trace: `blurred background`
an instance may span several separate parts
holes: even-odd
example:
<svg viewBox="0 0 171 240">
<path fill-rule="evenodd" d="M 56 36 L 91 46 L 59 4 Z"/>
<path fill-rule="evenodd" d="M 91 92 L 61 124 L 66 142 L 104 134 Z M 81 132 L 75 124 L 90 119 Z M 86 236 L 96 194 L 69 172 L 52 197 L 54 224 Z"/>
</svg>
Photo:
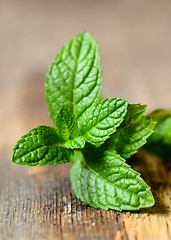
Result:
<svg viewBox="0 0 171 240">
<path fill-rule="evenodd" d="M 12 148 L 20 137 L 31 129 L 39 125 L 52 125 L 46 104 L 44 83 L 49 66 L 62 46 L 71 38 L 83 30 L 89 31 L 96 40 L 100 46 L 100 52 L 102 60 L 103 72 L 103 97 L 111 97 L 115 96 L 127 99 L 131 103 L 137 103 L 148 104 L 148 113 L 155 108 L 171 108 L 171 0 L 143 0 L 139 1 L 129 0 L 126 1 L 122 0 L 85 0 L 47 0 L 28 1 L 24 0 L 0 0 L 0 6 L 0 107 L 0 149 L 9 149 L 12 154 Z"/>
</svg>

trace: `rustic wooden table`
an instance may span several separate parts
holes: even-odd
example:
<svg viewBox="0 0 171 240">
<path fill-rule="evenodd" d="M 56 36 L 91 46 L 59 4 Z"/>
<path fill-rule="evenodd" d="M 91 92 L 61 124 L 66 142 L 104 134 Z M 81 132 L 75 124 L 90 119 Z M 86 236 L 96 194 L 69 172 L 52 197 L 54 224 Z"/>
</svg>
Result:
<svg viewBox="0 0 171 240">
<path fill-rule="evenodd" d="M 16 0 L 1 2 L 0 13 L 1 40 L 0 49 L 1 54 L 0 65 L 0 101 L 1 105 L 0 118 L 0 239 L 7 240 L 73 239 L 91 240 L 116 239 L 130 239 L 167 240 L 171 239 L 171 167 L 160 159 L 141 150 L 138 155 L 129 160 L 129 164 L 136 170 L 140 172 L 147 183 L 151 186 L 156 202 L 154 207 L 136 212 L 128 212 L 106 211 L 89 207 L 77 200 L 71 186 L 69 174 L 71 165 L 67 164 L 58 166 L 31 167 L 14 165 L 11 161 L 12 148 L 18 139 L 29 130 L 39 125 L 52 125 L 47 109 L 44 91 L 45 74 L 50 63 L 63 44 L 76 34 L 85 29 L 91 32 L 98 41 L 102 58 L 103 72 L 103 96 L 108 97 L 116 96 L 127 99 L 132 103 L 148 103 L 148 112 L 153 109 L 162 107 L 171 108 L 171 50 L 170 46 L 171 38 L 171 1 L 142 1 L 138 4 L 134 1 L 80 1 L 76 0 L 70 1 L 26 1 Z"/>
</svg>

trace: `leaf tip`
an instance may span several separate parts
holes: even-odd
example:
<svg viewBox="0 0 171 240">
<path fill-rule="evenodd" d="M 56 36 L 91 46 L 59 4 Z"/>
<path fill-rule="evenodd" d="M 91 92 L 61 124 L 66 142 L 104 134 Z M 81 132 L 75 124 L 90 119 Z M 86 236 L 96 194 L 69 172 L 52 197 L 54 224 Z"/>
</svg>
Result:
<svg viewBox="0 0 171 240">
<path fill-rule="evenodd" d="M 146 194 L 145 198 L 141 198 L 141 203 L 140 208 L 147 208 L 151 207 L 155 204 L 155 200 L 152 193 L 150 189 L 148 189 L 146 190 Z"/>
</svg>

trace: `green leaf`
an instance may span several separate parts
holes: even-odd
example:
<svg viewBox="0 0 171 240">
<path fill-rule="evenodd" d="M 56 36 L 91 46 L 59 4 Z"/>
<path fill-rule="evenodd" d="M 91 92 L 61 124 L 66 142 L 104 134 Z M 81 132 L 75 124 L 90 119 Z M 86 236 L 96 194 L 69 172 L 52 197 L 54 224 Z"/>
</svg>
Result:
<svg viewBox="0 0 171 240">
<path fill-rule="evenodd" d="M 151 117 L 152 115 L 157 123 L 157 124 L 154 130 L 154 133 L 148 138 L 147 142 L 144 146 L 144 148 L 150 152 L 158 155 L 164 159 L 167 160 L 171 160 L 171 111 L 169 110 L 157 110 L 150 114 Z"/>
<path fill-rule="evenodd" d="M 101 148 L 91 152 L 85 154 L 85 159 L 81 160 L 77 160 L 72 167 L 71 172 L 71 178 L 72 186 L 78 199 L 81 199 L 84 203 L 97 208 L 99 207 L 106 210 L 110 209 L 119 210 L 137 210 L 141 208 L 149 207 L 154 205 L 154 199 L 149 187 L 136 171 L 132 170 L 129 165 L 126 164 L 124 159 L 119 156 L 115 151 Z"/>
<path fill-rule="evenodd" d="M 80 149 L 84 148 L 85 144 L 85 138 L 81 136 L 79 136 L 75 138 L 66 142 L 64 145 L 64 147 L 72 149 Z"/>
<path fill-rule="evenodd" d="M 63 47 L 60 52 L 56 57 L 50 68 L 48 75 L 47 73 L 46 91 L 46 95 L 51 118 L 55 123 L 56 115 L 60 107 L 64 107 L 68 109 L 78 118 L 82 115 L 83 112 L 91 106 L 95 99 L 100 99 L 100 96 L 102 87 L 101 83 L 102 79 L 102 70 L 100 64 L 99 48 L 96 42 L 88 32 L 82 32 L 72 39 L 65 45 Z"/>
<path fill-rule="evenodd" d="M 144 114 L 146 110 L 147 106 L 148 105 L 134 104 L 128 104 L 128 107 L 127 112 L 125 116 L 124 121 L 121 123 L 120 128 L 126 127 L 131 124 L 134 123 L 140 119 Z"/>
<path fill-rule="evenodd" d="M 61 140 L 65 142 L 71 139 L 73 139 L 77 136 L 78 126 L 77 121 L 75 117 L 70 110 L 63 108 L 61 108 L 58 113 L 55 121 L 55 125 L 57 129 L 57 133 Z"/>
<path fill-rule="evenodd" d="M 171 118 L 170 116 L 170 121 L 169 121 L 167 130 L 166 134 L 166 138 L 170 144 L 171 145 Z M 170 146 L 170 147 L 171 147 L 171 146 Z"/>
<path fill-rule="evenodd" d="M 122 122 L 127 111 L 127 105 L 128 105 L 127 101 L 122 99 L 116 98 L 112 98 L 110 99 L 105 99 L 100 102 L 99 100 L 95 101 L 93 105 L 88 109 L 85 111 L 83 115 L 79 118 L 78 122 L 78 126 L 80 133 L 80 135 L 83 135 L 86 139 L 86 141 L 97 147 L 104 143 L 110 136 L 112 134 L 116 131 L 116 129 L 121 123 Z"/>
<path fill-rule="evenodd" d="M 23 136 L 21 138 L 17 143 L 13 150 L 15 150 L 13 152 L 12 161 L 18 164 L 25 165 L 33 166 L 38 165 L 47 165 L 52 164 L 65 163 L 71 161 L 71 159 L 73 155 L 73 150 L 69 149 L 65 149 L 62 145 L 61 141 L 59 138 L 55 129 L 51 127 L 45 126 L 37 126 L 39 127 L 33 129 Z"/>
<path fill-rule="evenodd" d="M 152 134 L 156 123 L 153 119 L 147 116 L 144 116 L 141 118 L 133 124 L 126 127 L 122 129 L 120 129 L 110 138 L 108 144 L 106 145 L 114 150 L 124 158 L 128 158 L 132 155 L 136 153 L 138 149 L 146 143 L 146 139 Z"/>
</svg>

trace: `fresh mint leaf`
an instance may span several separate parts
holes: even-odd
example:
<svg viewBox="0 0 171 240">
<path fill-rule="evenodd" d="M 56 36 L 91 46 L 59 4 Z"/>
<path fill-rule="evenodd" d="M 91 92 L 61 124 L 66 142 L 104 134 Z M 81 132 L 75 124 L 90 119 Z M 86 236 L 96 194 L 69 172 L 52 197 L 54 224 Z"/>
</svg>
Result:
<svg viewBox="0 0 171 240">
<path fill-rule="evenodd" d="M 154 130 L 154 133 L 148 138 L 147 142 L 148 143 L 144 145 L 144 148 L 150 152 L 158 155 L 164 159 L 167 160 L 171 160 L 171 110 L 157 110 L 150 114 L 150 116 L 154 117 L 154 118 L 157 123 L 157 124 Z"/>
<path fill-rule="evenodd" d="M 72 149 L 80 149 L 84 148 L 85 144 L 86 140 L 85 142 L 85 137 L 79 136 L 77 137 L 74 138 L 74 139 L 67 141 L 64 145 L 64 147 Z"/>
<path fill-rule="evenodd" d="M 73 139 L 77 136 L 78 128 L 77 120 L 76 119 L 72 112 L 70 110 L 63 108 L 62 107 L 59 111 L 55 120 L 56 130 L 57 128 L 57 133 L 61 140 L 63 140 L 65 142 L 69 140 Z"/>
<path fill-rule="evenodd" d="M 13 152 L 12 161 L 18 164 L 25 165 L 33 166 L 38 165 L 47 165 L 52 164 L 65 163 L 71 161 L 73 154 L 73 150 L 69 149 L 65 149 L 62 145 L 62 144 L 61 140 L 57 134 L 56 129 L 46 126 L 37 126 L 39 127 L 33 129 L 23 136 L 21 138 L 17 143 L 13 150 L 15 150 Z"/>
<path fill-rule="evenodd" d="M 86 138 L 86 141 L 97 147 L 103 144 L 110 136 L 112 134 L 116 131 L 116 129 L 121 123 L 122 122 L 127 111 L 127 105 L 128 105 L 127 101 L 122 99 L 116 98 L 112 98 L 110 99 L 105 99 L 101 101 L 97 100 L 93 103 L 91 107 L 87 109 L 79 119 L 78 122 L 78 126 L 80 134 Z"/>
<path fill-rule="evenodd" d="M 78 118 L 91 106 L 95 99 L 100 99 L 100 96 L 102 87 L 101 83 L 102 79 L 102 70 L 100 64 L 99 48 L 96 42 L 88 32 L 82 32 L 72 39 L 65 45 L 63 47 L 60 52 L 56 57 L 50 68 L 48 75 L 47 73 L 46 91 L 46 95 L 51 118 L 55 122 L 57 111 L 62 107 L 69 109 L 74 115 Z"/>
<path fill-rule="evenodd" d="M 141 208 L 149 207 L 154 205 L 154 199 L 149 187 L 136 171 L 132 170 L 129 165 L 126 164 L 124 159 L 119 156 L 115 151 L 107 149 L 101 147 L 101 148 L 95 150 L 90 152 L 84 153 L 84 159 L 75 161 L 74 165 L 72 166 L 71 173 L 71 178 L 72 186 L 78 199 L 81 199 L 84 203 L 97 208 L 99 207 L 106 210 L 110 209 L 119 210 L 137 210 Z"/>
<path fill-rule="evenodd" d="M 84 138 L 86 137 L 78 136 L 77 137 L 78 131 L 78 127 L 77 120 L 71 111 L 65 108 L 61 108 L 58 113 L 55 121 L 56 129 L 58 135 L 61 140 L 64 144 L 62 145 L 66 148 L 73 149 L 80 149 L 84 148 L 86 139 Z"/>
<path fill-rule="evenodd" d="M 144 114 L 146 110 L 147 106 L 148 105 L 134 104 L 128 104 L 128 107 L 127 112 L 124 118 L 124 121 L 121 123 L 120 128 L 123 128 L 128 126 L 129 125 L 134 123 L 140 119 Z"/>
<path fill-rule="evenodd" d="M 153 133 L 153 130 L 156 124 L 156 122 L 151 118 L 147 116 L 144 116 L 131 125 L 128 125 L 127 127 L 119 129 L 109 140 L 107 146 L 111 148 L 117 152 L 122 157 L 126 159 L 137 152 L 137 150 L 141 147 L 146 143 L 146 139 Z"/>
</svg>

